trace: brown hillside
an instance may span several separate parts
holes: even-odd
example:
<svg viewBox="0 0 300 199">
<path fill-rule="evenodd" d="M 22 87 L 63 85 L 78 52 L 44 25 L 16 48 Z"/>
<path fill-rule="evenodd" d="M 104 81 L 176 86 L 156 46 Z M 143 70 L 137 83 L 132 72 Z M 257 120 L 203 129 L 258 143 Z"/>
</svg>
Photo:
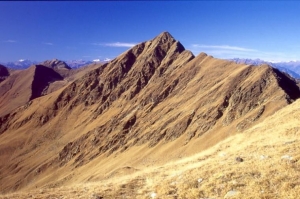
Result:
<svg viewBox="0 0 300 199">
<path fill-rule="evenodd" d="M 137 45 L 110 62 L 90 72 L 73 82 L 63 89 L 37 99 L 1 118 L 0 137 L 0 159 L 3 163 L 0 168 L 0 179 L 2 186 L 2 192 L 39 187 L 56 187 L 70 183 L 103 180 L 107 178 L 107 172 L 116 175 L 124 171 L 124 167 L 141 168 L 162 163 L 201 151 L 236 133 L 241 132 L 258 123 L 298 98 L 300 94 L 295 82 L 276 70 L 266 65 L 257 67 L 236 64 L 228 61 L 216 59 L 203 53 L 195 57 L 168 33 L 164 32 L 152 40 Z"/>
<path fill-rule="evenodd" d="M 102 66 L 104 64 L 102 63 L 91 63 L 91 64 L 84 66 L 81 67 L 76 69 L 71 69 L 69 72 L 68 76 L 64 78 L 69 82 L 73 82 L 75 80 L 80 78 L 87 73 Z"/>
<path fill-rule="evenodd" d="M 75 183 L 68 186 L 60 186 L 56 188 L 39 187 L 38 189 L 26 190 L 5 195 L 0 195 L 2 199 L 52 198 L 80 199 L 85 198 L 100 198 L 111 199 L 134 198 L 138 199 L 153 198 L 167 199 L 172 198 L 198 199 L 201 198 L 233 198 L 237 199 L 270 198 L 299 198 L 300 190 L 299 174 L 300 166 L 300 159 L 299 120 L 300 114 L 299 110 L 300 100 L 297 101 L 283 108 L 263 121 L 241 133 L 230 137 L 222 141 L 209 149 L 191 156 L 172 161 L 165 164 L 151 165 L 145 168 L 139 167 L 138 169 L 130 166 L 125 166 L 107 173 L 104 180 L 85 183 Z M 83 174 L 95 175 L 95 170 L 86 169 Z M 97 169 L 101 169 L 101 163 Z"/>
<path fill-rule="evenodd" d="M 18 107 L 24 105 L 31 100 L 41 96 L 45 93 L 50 83 L 64 79 L 60 75 L 51 69 L 40 65 L 35 65 L 25 70 L 20 71 L 16 71 L 4 81 L 0 85 L 0 115 L 6 114 Z"/>
<path fill-rule="evenodd" d="M 56 59 L 50 61 L 46 61 L 42 63 L 44 65 L 34 65 L 29 68 L 25 70 L 11 70 L 0 66 L 0 79 L 5 82 L 0 83 L 0 116 L 8 113 L 18 107 L 24 105 L 31 100 L 41 96 L 46 95 L 62 88 L 91 70 L 102 66 L 102 64 L 92 64 L 88 66 L 77 69 L 71 69 L 63 62 Z M 54 65 L 58 63 L 58 66 Z M 5 81 L 3 80 L 8 79 Z"/>
<path fill-rule="evenodd" d="M 100 63 L 92 63 L 92 64 L 82 67 L 76 69 L 64 70 L 55 70 L 65 79 L 62 81 L 56 81 L 51 83 L 48 88 L 45 92 L 45 94 L 48 94 L 60 89 L 76 80 L 76 79 L 80 78 L 84 75 L 90 71 L 102 66 L 102 64 Z"/>
</svg>

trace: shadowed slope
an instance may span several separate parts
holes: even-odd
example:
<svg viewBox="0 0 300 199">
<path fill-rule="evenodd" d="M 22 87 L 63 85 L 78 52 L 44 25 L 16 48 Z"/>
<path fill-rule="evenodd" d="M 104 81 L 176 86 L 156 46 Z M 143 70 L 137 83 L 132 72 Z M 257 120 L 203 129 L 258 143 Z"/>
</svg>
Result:
<svg viewBox="0 0 300 199">
<path fill-rule="evenodd" d="M 44 95 L 44 93 L 47 89 L 51 83 L 56 81 L 63 80 L 63 77 L 59 74 L 53 70 L 49 68 L 45 67 L 41 65 L 36 65 L 35 67 L 35 71 L 34 78 L 32 84 L 32 94 L 30 98 L 30 100 L 34 99 L 43 95 Z"/>
<path fill-rule="evenodd" d="M 268 66 L 252 67 L 214 58 L 203 53 L 195 57 L 168 33 L 164 32 L 152 40 L 137 45 L 110 62 L 92 71 L 73 82 L 65 88 L 32 101 L 28 106 L 24 106 L 4 117 L 0 118 L 2 125 L 0 129 L 2 143 L 0 151 L 2 161 L 8 154 L 12 157 L 1 166 L 1 181 L 10 180 L 4 185 L 3 191 L 40 186 L 54 187 L 69 183 L 105 179 L 105 174 L 113 169 L 120 169 L 127 165 L 131 167 L 140 167 L 169 161 L 186 155 L 195 153 L 212 146 L 230 135 L 246 129 L 261 121 L 299 97 L 299 91 L 293 80 L 287 81 L 285 75 Z"/>
<path fill-rule="evenodd" d="M 7 68 L 5 66 L 1 65 L 0 66 L 0 83 L 4 80 L 9 76 L 9 72 Z"/>
</svg>

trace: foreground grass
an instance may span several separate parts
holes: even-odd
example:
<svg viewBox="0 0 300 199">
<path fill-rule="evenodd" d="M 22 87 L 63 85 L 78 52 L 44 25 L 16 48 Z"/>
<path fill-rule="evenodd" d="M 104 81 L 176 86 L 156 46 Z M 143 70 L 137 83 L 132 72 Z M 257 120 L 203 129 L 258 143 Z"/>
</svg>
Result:
<svg viewBox="0 0 300 199">
<path fill-rule="evenodd" d="M 257 125 L 241 134 L 236 135 L 229 138 L 208 150 L 190 157 L 184 158 L 170 163 L 141 170 L 129 175 L 112 177 L 104 181 L 79 184 L 72 186 L 56 188 L 52 189 L 48 188 L 10 194 L 0 196 L 0 198 L 12 199 L 13 198 L 47 198 L 51 199 L 76 198 L 88 198 L 92 199 L 109 198 L 175 198 L 179 199 L 208 198 L 243 198 L 248 199 L 261 198 L 265 199 L 284 198 L 300 198 L 300 123 L 298 118 L 300 118 L 300 111 L 296 108 L 297 104 L 293 104 L 289 109 L 282 110 L 271 117 L 261 124 Z M 285 117 L 285 121 L 281 120 Z"/>
</svg>

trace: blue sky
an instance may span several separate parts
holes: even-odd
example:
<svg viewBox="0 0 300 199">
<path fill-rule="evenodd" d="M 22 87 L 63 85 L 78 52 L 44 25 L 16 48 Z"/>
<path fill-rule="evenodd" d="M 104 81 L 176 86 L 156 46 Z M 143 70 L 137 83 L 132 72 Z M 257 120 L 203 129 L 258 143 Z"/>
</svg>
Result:
<svg viewBox="0 0 300 199">
<path fill-rule="evenodd" d="M 88 60 L 114 58 L 135 44 L 152 39 L 163 31 L 168 31 L 188 49 L 196 55 L 203 52 L 218 58 L 258 58 L 270 61 L 279 61 L 300 60 L 300 2 L 294 1 L 200 1 L 196 2 L 190 1 L 161 2 L 155 1 L 131 1 L 125 2 L 117 1 L 109 2 L 105 1 L 75 2 L 70 1 L 66 2 L 39 2 L 0 2 L 0 46 L 0 61 L 13 61 L 21 59 L 28 59 L 38 61 L 56 58 L 63 60 L 75 60 L 79 59 Z"/>
</svg>

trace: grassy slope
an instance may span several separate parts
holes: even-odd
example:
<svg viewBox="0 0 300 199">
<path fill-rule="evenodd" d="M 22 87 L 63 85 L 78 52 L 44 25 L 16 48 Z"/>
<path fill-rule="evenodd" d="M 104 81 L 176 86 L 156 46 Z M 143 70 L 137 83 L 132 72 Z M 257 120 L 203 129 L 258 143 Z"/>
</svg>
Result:
<svg viewBox="0 0 300 199">
<path fill-rule="evenodd" d="M 300 99 L 292 104 L 282 109 L 268 118 L 263 122 L 249 129 L 243 133 L 232 136 L 206 151 L 194 155 L 161 165 L 157 164 L 143 168 L 124 167 L 107 174 L 106 180 L 91 182 L 83 184 L 75 183 L 71 185 L 58 188 L 41 188 L 0 196 L 0 198 L 101 198 L 100 195 L 104 198 L 298 198 L 300 191 L 300 152 L 300 141 L 299 137 L 300 131 L 300 110 L 299 112 Z M 236 157 L 241 157 L 245 161 L 241 162 L 236 161 Z M 233 196 L 229 196 L 228 192 L 233 190 Z M 201 177 L 202 181 L 198 182 Z M 86 173 L 90 173 L 87 169 Z"/>
<path fill-rule="evenodd" d="M 10 125 L 7 131 L 1 135 L 0 151 L 2 163 L 0 170 L 0 189 L 3 193 L 16 190 L 28 191 L 43 188 L 49 190 L 53 187 L 57 188 L 81 183 L 92 182 L 109 184 L 107 180 L 113 182 L 116 177 L 131 174 L 130 178 L 135 180 L 129 186 L 141 192 L 129 194 L 131 198 L 149 196 L 148 189 L 155 189 L 155 182 L 164 182 L 159 175 L 166 176 L 174 175 L 166 173 L 173 167 L 164 164 L 192 155 L 210 147 L 241 129 L 238 126 L 249 126 L 259 122 L 287 104 L 286 99 L 286 93 L 277 86 L 277 79 L 269 66 L 257 67 L 241 66 L 222 60 L 218 60 L 204 54 L 201 54 L 187 64 L 182 63 L 191 58 L 191 53 L 187 52 L 179 56 L 176 41 L 171 47 L 167 45 L 165 50 L 169 52 L 167 58 L 160 62 L 156 51 L 151 50 L 150 46 L 160 42 L 155 40 L 136 47 L 121 56 L 101 71 L 97 70 L 74 82 L 68 87 L 32 101 L 29 106 L 20 107 L 12 117 L 8 119 Z M 147 65 L 141 65 L 146 57 L 150 64 L 154 60 L 159 68 L 157 73 L 147 69 Z M 138 53 L 140 51 L 144 52 L 132 67 L 129 59 L 133 52 Z M 129 132 L 124 126 L 134 114 L 138 119 Z M 167 191 L 155 190 L 159 195 L 166 195 L 171 187 L 158 185 Z M 118 64 L 128 65 L 123 69 L 130 70 L 125 74 L 119 70 Z M 108 195 L 116 194 L 113 198 L 120 196 L 123 189 L 118 191 L 111 191 Z M 106 148 L 115 152 L 109 155 L 98 151 Z M 138 172 L 142 172 L 142 178 L 137 180 L 131 176 Z M 140 72 L 144 72 L 147 77 L 152 77 L 147 85 L 144 76 L 139 76 Z M 172 195 L 184 193 L 178 188 L 170 191 Z M 177 170 L 185 169 L 185 164 L 175 162 L 173 165 L 179 165 Z M 120 78 L 119 83 L 115 90 L 110 84 Z M 103 103 L 107 98 L 104 93 L 110 93 L 110 103 Z M 146 176 L 158 176 L 158 181 L 152 179 Z M 104 89 L 103 96 L 98 96 L 99 90 Z M 173 60 L 174 56 L 178 58 L 170 66 L 169 61 Z M 144 88 L 138 93 L 139 88 L 144 81 Z M 160 173 L 156 173 L 155 167 L 166 167 L 159 169 Z M 108 82 L 103 86 L 98 86 L 101 81 Z M 149 142 L 154 143 L 155 147 L 149 148 Z M 193 117 L 192 123 L 187 122 Z M 110 108 L 103 112 L 106 106 Z M 148 46 L 144 51 L 143 45 Z M 124 152 L 120 150 L 128 147 Z M 206 160 L 201 163 L 207 164 Z M 67 98 L 74 95 L 72 99 Z"/>
</svg>

